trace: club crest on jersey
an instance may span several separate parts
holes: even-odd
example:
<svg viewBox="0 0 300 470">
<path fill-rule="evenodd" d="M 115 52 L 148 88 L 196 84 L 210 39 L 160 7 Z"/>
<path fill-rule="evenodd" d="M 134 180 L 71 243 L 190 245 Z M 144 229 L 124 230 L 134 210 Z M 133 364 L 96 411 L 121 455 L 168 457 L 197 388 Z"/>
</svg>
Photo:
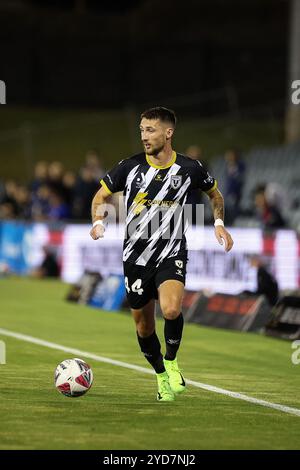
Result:
<svg viewBox="0 0 300 470">
<path fill-rule="evenodd" d="M 183 261 L 179 260 L 175 260 L 175 265 L 179 268 L 183 268 Z"/>
<path fill-rule="evenodd" d="M 182 182 L 182 176 L 180 175 L 172 175 L 171 178 L 171 186 L 173 189 L 177 189 L 181 186 Z"/>
</svg>

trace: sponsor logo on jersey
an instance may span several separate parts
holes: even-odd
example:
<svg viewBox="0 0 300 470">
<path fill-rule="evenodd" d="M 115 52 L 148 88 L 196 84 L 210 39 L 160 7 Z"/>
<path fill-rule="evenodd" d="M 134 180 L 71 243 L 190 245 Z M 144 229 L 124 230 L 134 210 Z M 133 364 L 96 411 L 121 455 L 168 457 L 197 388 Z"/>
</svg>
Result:
<svg viewBox="0 0 300 470">
<path fill-rule="evenodd" d="M 173 189 L 177 189 L 181 186 L 182 182 L 182 175 L 172 175 L 171 178 L 171 186 Z"/>
<path fill-rule="evenodd" d="M 183 276 L 182 270 L 178 269 L 177 268 L 176 274 L 182 276 Z"/>
<path fill-rule="evenodd" d="M 133 202 L 135 205 L 134 209 L 133 210 L 135 215 L 137 215 L 141 213 L 141 211 L 145 208 L 145 204 L 147 203 L 146 195 L 147 197 L 148 193 L 138 193 L 135 197 Z"/>
<path fill-rule="evenodd" d="M 149 193 L 138 193 L 135 197 L 133 202 L 134 206 L 133 210 L 135 215 L 137 215 L 141 213 L 144 208 L 149 207 L 156 205 L 160 206 L 160 208 L 165 210 L 171 208 L 169 207 L 177 206 L 180 204 L 176 201 L 165 200 L 153 199 L 146 199 L 147 194 Z"/>
</svg>

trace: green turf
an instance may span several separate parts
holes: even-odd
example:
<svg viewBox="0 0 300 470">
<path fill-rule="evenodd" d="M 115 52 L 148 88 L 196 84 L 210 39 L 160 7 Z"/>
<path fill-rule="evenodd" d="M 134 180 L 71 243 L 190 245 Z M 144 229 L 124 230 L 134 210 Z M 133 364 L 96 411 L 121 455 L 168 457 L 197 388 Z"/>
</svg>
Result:
<svg viewBox="0 0 300 470">
<path fill-rule="evenodd" d="M 7 364 L 0 366 L 1 381 L 0 396 L 0 449 L 300 449 L 300 418 L 277 411 L 189 386 L 187 392 L 173 403 L 156 403 L 156 386 L 154 376 L 90 360 L 94 373 L 94 385 L 86 396 L 72 400 L 61 395 L 53 387 L 53 371 L 58 362 L 70 356 L 66 353 L 27 343 L 0 335 L 7 345 Z M 132 318 L 126 314 L 104 312 L 83 306 L 66 303 L 63 299 L 69 287 L 59 282 L 18 279 L 1 279 L 0 284 L 0 327 L 97 354 L 139 365 L 147 366 L 137 346 Z M 291 365 L 291 343 L 252 334 L 239 333 L 190 325 L 186 325 L 179 361 L 187 378 L 243 393 L 269 401 L 300 408 L 300 366 Z M 161 337 L 163 323 L 158 321 L 158 331 Z"/>
</svg>

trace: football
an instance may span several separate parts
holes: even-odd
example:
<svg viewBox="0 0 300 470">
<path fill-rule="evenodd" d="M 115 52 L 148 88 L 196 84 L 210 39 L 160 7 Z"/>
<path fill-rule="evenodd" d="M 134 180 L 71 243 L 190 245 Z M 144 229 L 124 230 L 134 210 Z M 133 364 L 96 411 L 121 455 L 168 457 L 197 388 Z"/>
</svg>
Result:
<svg viewBox="0 0 300 470">
<path fill-rule="evenodd" d="M 83 395 L 91 388 L 93 381 L 93 373 L 89 365 L 84 361 L 78 358 L 72 359 L 67 359 L 63 361 L 56 367 L 55 372 L 54 378 L 55 386 L 58 391 L 64 395 L 68 397 L 78 397 Z"/>
</svg>

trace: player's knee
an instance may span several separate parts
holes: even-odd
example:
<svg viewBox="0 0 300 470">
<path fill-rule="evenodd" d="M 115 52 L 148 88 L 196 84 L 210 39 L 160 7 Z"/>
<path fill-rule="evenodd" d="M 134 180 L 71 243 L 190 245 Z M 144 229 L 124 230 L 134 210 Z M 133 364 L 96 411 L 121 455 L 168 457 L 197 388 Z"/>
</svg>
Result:
<svg viewBox="0 0 300 470">
<path fill-rule="evenodd" d="M 154 325 L 151 325 L 143 323 L 139 323 L 137 326 L 137 332 L 140 337 L 144 338 L 152 335 L 155 329 Z"/>
<path fill-rule="evenodd" d="M 155 325 L 154 321 L 147 321 L 143 318 L 135 318 L 136 328 L 137 332 L 140 337 L 147 337 L 151 335 L 154 331 L 155 329 Z"/>
<path fill-rule="evenodd" d="M 180 309 L 175 305 L 170 304 L 161 307 L 163 316 L 166 319 L 172 320 L 176 319 L 179 315 L 180 313 Z"/>
</svg>

